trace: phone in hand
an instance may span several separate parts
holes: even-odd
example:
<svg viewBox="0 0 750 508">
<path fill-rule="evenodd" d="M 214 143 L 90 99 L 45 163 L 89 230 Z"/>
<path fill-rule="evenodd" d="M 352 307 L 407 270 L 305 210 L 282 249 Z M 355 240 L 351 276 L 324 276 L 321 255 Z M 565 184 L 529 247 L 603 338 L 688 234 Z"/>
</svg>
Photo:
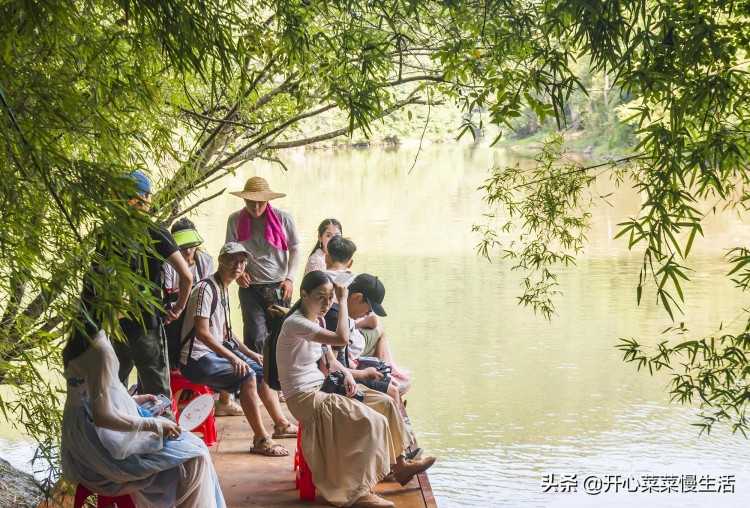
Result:
<svg viewBox="0 0 750 508">
<path fill-rule="evenodd" d="M 157 395 L 157 400 L 149 400 L 142 404 L 141 407 L 153 415 L 157 415 L 167 408 L 171 407 L 172 403 L 171 399 L 162 394 Z"/>
<path fill-rule="evenodd" d="M 333 281 L 334 282 L 348 288 L 352 284 L 357 276 L 349 271 L 346 271 L 339 274 Z"/>
</svg>

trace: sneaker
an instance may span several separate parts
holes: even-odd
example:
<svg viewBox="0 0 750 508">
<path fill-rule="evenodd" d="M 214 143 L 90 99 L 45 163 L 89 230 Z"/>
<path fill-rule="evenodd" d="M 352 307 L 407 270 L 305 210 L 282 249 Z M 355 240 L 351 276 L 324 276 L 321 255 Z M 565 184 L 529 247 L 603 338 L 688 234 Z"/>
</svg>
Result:
<svg viewBox="0 0 750 508">
<path fill-rule="evenodd" d="M 240 404 L 234 401 L 230 401 L 228 404 L 224 404 L 217 402 L 215 405 L 215 417 L 226 416 L 241 416 L 245 414 Z"/>
<path fill-rule="evenodd" d="M 395 508 L 395 503 L 387 500 L 371 492 L 369 492 L 356 500 L 352 506 L 362 508 Z"/>
<path fill-rule="evenodd" d="M 410 381 L 406 380 L 407 381 L 399 381 L 399 385 L 397 387 L 398 391 L 401 396 L 405 395 L 409 390 L 411 386 L 411 385 Z"/>
<path fill-rule="evenodd" d="M 421 457 L 423 450 L 419 447 L 416 448 L 409 452 L 404 454 L 405 458 L 408 460 L 413 460 L 418 459 Z"/>
</svg>

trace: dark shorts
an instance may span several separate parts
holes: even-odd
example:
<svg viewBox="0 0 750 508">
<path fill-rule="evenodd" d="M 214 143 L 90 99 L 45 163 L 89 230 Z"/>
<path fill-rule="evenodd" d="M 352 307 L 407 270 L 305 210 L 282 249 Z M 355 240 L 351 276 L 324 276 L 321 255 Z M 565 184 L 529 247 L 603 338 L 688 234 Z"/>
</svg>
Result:
<svg viewBox="0 0 750 508">
<path fill-rule="evenodd" d="M 189 359 L 187 364 L 179 366 L 181 373 L 193 383 L 205 385 L 215 391 L 224 391 L 236 394 L 242 386 L 254 377 L 256 384 L 256 388 L 260 388 L 263 378 L 263 372 L 261 366 L 240 352 L 235 351 L 236 355 L 248 364 L 250 369 L 247 375 L 240 377 L 235 374 L 235 370 L 231 362 L 213 352 L 207 354 L 197 360 Z"/>
<path fill-rule="evenodd" d="M 387 394 L 388 386 L 389 388 L 390 381 L 386 382 L 386 381 L 371 379 L 360 379 L 356 382 L 368 388 Z"/>
</svg>

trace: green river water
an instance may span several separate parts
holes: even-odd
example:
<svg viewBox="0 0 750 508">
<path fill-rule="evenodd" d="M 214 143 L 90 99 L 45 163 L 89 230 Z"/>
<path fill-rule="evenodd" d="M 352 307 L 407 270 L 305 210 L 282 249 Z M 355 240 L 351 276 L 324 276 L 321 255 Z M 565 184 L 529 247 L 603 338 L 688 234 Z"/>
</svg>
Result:
<svg viewBox="0 0 750 508">
<path fill-rule="evenodd" d="M 288 196 L 273 203 L 294 215 L 306 257 L 315 242 L 317 224 L 324 218 L 337 217 L 358 247 L 352 271 L 378 275 L 385 284 L 387 317 L 384 322 L 396 360 L 413 372 L 413 387 L 406 397 L 411 420 L 422 447 L 439 459 L 429 473 L 438 506 L 703 506 L 713 502 L 726 506 L 745 506 L 750 486 L 748 442 L 724 428 L 716 428 L 709 437 L 698 437 L 696 408 L 670 404 L 664 376 L 652 378 L 623 363 L 615 345 L 620 337 L 635 337 L 655 344 L 671 321 L 648 293 L 639 307 L 635 300 L 640 258 L 622 240 L 613 240 L 618 223 L 637 212 L 639 198 L 625 189 L 596 210 L 589 245 L 577 265 L 559 272 L 563 296 L 556 301 L 558 315 L 549 322 L 516 304 L 519 278 L 505 261 L 489 262 L 475 255 L 479 237 L 471 231 L 472 224 L 481 223 L 484 209 L 478 189 L 494 164 L 528 163 L 498 149 L 451 145 L 425 146 L 414 165 L 417 147 L 284 153 L 289 172 L 267 163 L 251 163 L 204 191 L 207 196 L 225 187 L 239 191 L 248 177 L 258 174 L 268 179 L 272 189 Z M 746 241 L 750 228 L 735 215 L 709 219 L 705 239 L 696 242 L 689 264 L 694 270 L 687 288 L 684 320 L 693 337 L 704 337 L 738 317 L 743 305 L 742 296 L 726 278 L 725 248 Z M 206 240 L 206 248 L 214 257 L 224 240 L 226 217 L 243 205 L 239 198 L 226 194 L 202 206 L 191 216 Z M 19 466 L 29 457 L 29 446 L 7 429 L 0 429 L 1 454 Z M 682 493 L 695 475 L 698 490 L 712 491 Z M 242 326 L 239 311 L 233 313 L 236 330 Z M 603 180 L 597 189 L 604 194 L 611 186 Z M 578 475 L 567 483 L 560 481 L 562 475 Z"/>
</svg>

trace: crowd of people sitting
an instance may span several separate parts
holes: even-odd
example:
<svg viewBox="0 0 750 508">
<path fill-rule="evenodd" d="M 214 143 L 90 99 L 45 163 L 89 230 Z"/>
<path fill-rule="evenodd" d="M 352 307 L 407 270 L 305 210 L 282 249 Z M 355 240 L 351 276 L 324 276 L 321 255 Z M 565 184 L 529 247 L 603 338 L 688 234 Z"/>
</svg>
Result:
<svg viewBox="0 0 750 508">
<path fill-rule="evenodd" d="M 395 505 L 372 492 L 374 485 L 390 476 L 403 485 L 434 463 L 434 457 L 421 457 L 399 409 L 410 384 L 409 373 L 395 365 L 383 324 L 385 288 L 381 280 L 367 273 L 355 274 L 351 272 L 356 245 L 342 234 L 341 222 L 328 218 L 318 227 L 318 241 L 307 261 L 297 300 L 292 306 L 294 277 L 300 262 L 300 242 L 292 216 L 269 203 L 285 195 L 271 191 L 265 179 L 252 176 L 241 191 L 231 193 L 243 199 L 246 206 L 228 217 L 225 243 L 215 261 L 202 247 L 203 240 L 193 223 L 184 218 L 172 225 L 171 234 L 155 223 L 149 233 L 157 247 L 153 250 L 105 252 L 97 254 L 128 256 L 135 272 L 157 274 L 164 295 L 163 312 L 155 305 L 149 310 L 157 319 L 144 320 L 124 315 L 120 321 L 127 342 L 111 341 L 85 308 L 96 295 L 94 278 L 107 275 L 92 265 L 81 299 L 81 318 L 73 330 L 63 352 L 68 394 L 63 422 L 63 472 L 65 479 L 109 496 L 130 494 L 139 506 L 224 506 L 224 500 L 205 444 L 189 432 L 183 433 L 170 411 L 154 416 L 139 406 L 161 394 L 171 397 L 168 372 L 175 369 L 192 382 L 218 392 L 215 416 L 245 415 L 253 434 L 249 452 L 278 458 L 291 452 L 276 440 L 302 435 L 302 450 L 318 492 L 334 506 L 390 507 Z M 139 194 L 130 203 L 147 212 L 151 191 L 147 177 L 137 172 L 131 175 Z M 233 332 L 229 286 L 236 280 L 243 325 L 241 336 Z M 274 376 L 275 391 L 264 377 L 264 346 L 273 348 Z M 126 386 L 133 365 L 138 370 L 141 394 L 129 397 Z M 263 423 L 261 406 L 274 422 L 270 436 Z M 286 418 L 281 402 L 301 425 L 301 430 Z M 159 383 L 143 384 L 141 369 Z"/>
</svg>

